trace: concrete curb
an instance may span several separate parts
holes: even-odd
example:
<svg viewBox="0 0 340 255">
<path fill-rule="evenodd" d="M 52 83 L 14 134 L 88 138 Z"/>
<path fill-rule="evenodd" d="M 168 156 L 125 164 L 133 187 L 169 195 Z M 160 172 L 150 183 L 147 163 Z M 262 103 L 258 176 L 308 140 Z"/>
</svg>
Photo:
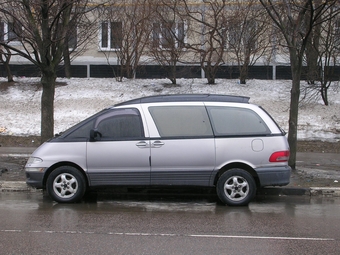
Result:
<svg viewBox="0 0 340 255">
<path fill-rule="evenodd" d="M 301 188 L 288 187 L 286 188 L 280 187 L 276 187 L 270 188 L 272 187 L 268 188 L 263 188 L 258 190 L 257 195 L 289 196 L 309 196 L 330 197 L 340 197 L 340 188 L 338 187 L 319 187 Z"/>
<path fill-rule="evenodd" d="M 336 187 L 332 188 L 328 187 L 311 187 L 311 196 L 315 196 L 332 197 L 340 197 L 340 188 Z"/>
<path fill-rule="evenodd" d="M 280 187 L 270 187 L 268 188 L 262 188 L 257 191 L 257 195 L 278 196 L 307 196 L 330 197 L 340 197 L 340 188 L 336 187 L 318 187 L 302 188 L 286 187 L 288 188 Z M 40 190 L 28 186 L 25 181 L 0 181 L 0 192 L 35 192 Z"/>
<path fill-rule="evenodd" d="M 278 196 L 309 196 L 314 197 L 312 196 L 327 197 L 340 197 L 340 188 L 336 187 L 321 187 L 299 188 L 292 188 L 288 187 L 284 188 L 280 187 L 275 187 L 271 188 L 263 188 L 258 190 L 257 195 Z"/>
<path fill-rule="evenodd" d="M 257 194 L 258 195 L 281 196 L 309 196 L 311 195 L 310 188 L 304 188 L 284 187 L 267 187 L 265 188 L 258 189 Z"/>
<path fill-rule="evenodd" d="M 30 187 L 23 181 L 0 181 L 0 191 L 3 192 L 32 192 L 37 190 L 35 189 Z"/>
</svg>

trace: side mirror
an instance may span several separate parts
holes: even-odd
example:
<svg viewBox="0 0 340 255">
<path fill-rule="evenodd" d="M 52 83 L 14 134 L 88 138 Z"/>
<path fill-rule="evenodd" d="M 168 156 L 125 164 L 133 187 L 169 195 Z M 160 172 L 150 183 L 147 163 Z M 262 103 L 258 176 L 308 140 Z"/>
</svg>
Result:
<svg viewBox="0 0 340 255">
<path fill-rule="evenodd" d="M 96 129 L 91 129 L 90 132 L 90 142 L 93 142 L 101 140 L 102 134 Z"/>
</svg>

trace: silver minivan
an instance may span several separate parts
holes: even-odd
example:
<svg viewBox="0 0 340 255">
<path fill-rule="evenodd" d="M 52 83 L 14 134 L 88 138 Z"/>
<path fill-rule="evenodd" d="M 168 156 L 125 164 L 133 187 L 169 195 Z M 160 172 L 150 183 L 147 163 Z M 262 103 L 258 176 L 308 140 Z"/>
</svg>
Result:
<svg viewBox="0 0 340 255">
<path fill-rule="evenodd" d="M 288 165 L 289 149 L 285 133 L 261 107 L 249 103 L 249 97 L 205 94 L 193 94 L 191 95 L 165 95 L 145 97 L 118 104 L 101 111 L 41 145 L 30 157 L 25 167 L 28 185 L 41 189 L 46 189 L 50 197 L 57 202 L 76 202 L 82 199 L 86 190 L 106 186 L 187 186 L 216 187 L 217 195 L 222 202 L 228 205 L 247 205 L 255 195 L 257 187 L 288 185 L 290 178 L 291 169 Z"/>
</svg>

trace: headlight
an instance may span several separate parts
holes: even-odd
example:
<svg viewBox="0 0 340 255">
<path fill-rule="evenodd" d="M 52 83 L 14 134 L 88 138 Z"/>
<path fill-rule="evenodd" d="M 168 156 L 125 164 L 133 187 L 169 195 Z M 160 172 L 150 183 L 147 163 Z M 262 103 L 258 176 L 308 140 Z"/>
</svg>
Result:
<svg viewBox="0 0 340 255">
<path fill-rule="evenodd" d="M 29 164 L 35 164 L 43 162 L 44 161 L 40 158 L 36 157 L 30 157 L 27 162 L 27 166 Z"/>
</svg>

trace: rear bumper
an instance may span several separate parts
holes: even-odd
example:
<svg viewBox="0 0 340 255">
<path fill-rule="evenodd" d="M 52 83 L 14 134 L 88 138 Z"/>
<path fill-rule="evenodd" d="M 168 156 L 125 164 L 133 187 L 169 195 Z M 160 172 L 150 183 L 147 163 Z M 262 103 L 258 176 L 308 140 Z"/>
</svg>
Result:
<svg viewBox="0 0 340 255">
<path fill-rule="evenodd" d="M 289 166 L 282 166 L 278 167 L 272 167 L 258 168 L 254 170 L 257 172 L 260 184 L 261 187 L 268 186 L 281 186 L 288 185 L 290 181 L 291 169 Z"/>
</svg>

